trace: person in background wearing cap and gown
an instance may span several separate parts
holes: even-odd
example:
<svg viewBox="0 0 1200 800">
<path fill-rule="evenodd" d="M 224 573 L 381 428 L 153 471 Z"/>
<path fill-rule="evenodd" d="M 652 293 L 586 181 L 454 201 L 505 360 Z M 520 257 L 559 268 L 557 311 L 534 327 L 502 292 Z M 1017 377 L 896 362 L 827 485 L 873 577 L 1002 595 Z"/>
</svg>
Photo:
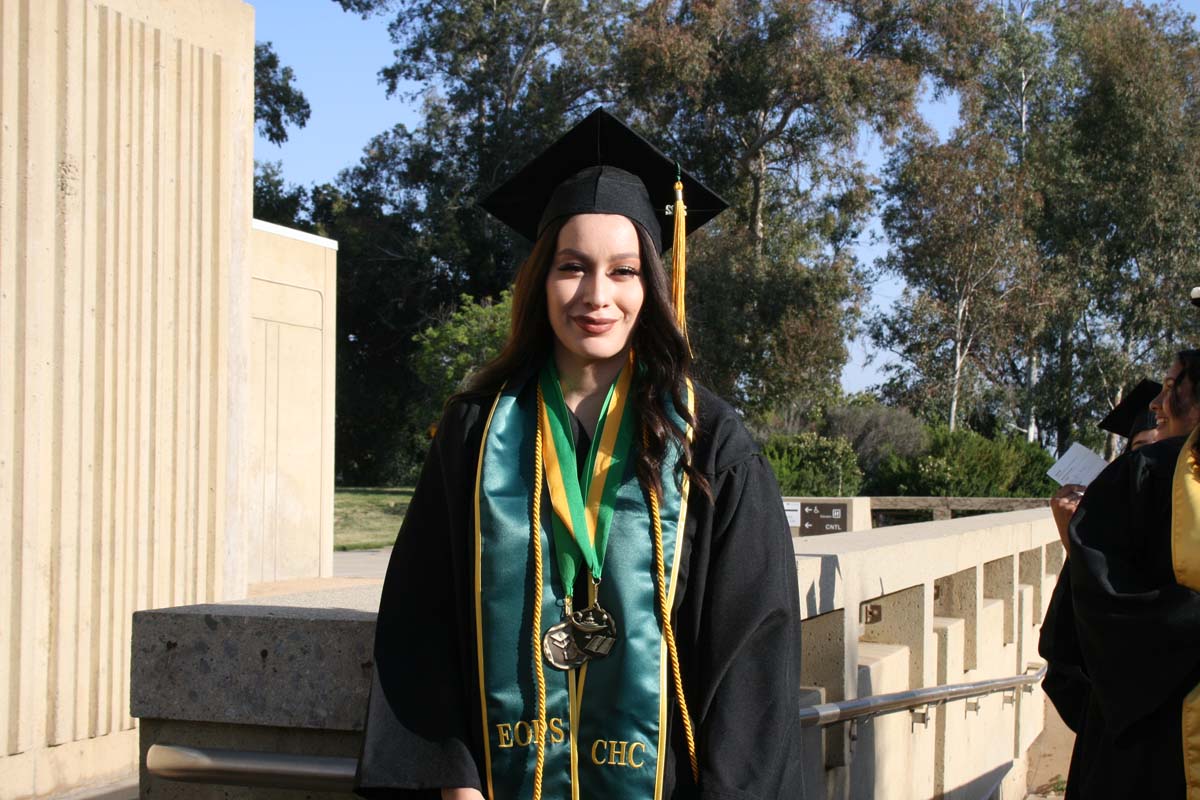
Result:
<svg viewBox="0 0 1200 800">
<path fill-rule="evenodd" d="M 1040 636 L 1039 651 L 1049 665 L 1045 688 L 1066 723 L 1076 732 L 1065 798 L 1200 798 L 1200 586 L 1200 464 L 1197 460 L 1196 430 L 1200 419 L 1200 349 L 1179 352 L 1150 405 L 1157 421 L 1158 441 L 1133 449 L 1114 460 L 1088 487 L 1067 525 L 1067 560 L 1054 592 Z"/>
<path fill-rule="evenodd" d="M 732 408 L 689 378 L 691 357 L 683 321 L 684 235 L 721 211 L 726 204 L 611 115 L 598 109 L 482 202 L 484 208 L 535 243 L 514 280 L 511 338 L 447 405 L 388 565 L 378 617 L 373 682 L 355 791 L 364 797 L 730 799 L 801 798 L 799 703 L 799 599 L 790 532 L 774 476 Z M 659 258 L 671 248 L 673 286 Z"/>
<path fill-rule="evenodd" d="M 1163 384 L 1143 378 L 1097 425 L 1103 430 L 1126 439 L 1125 452 L 1131 452 L 1157 440 L 1157 417 L 1150 404 L 1161 392 Z M 1085 674 L 1075 655 L 1077 647 L 1060 647 L 1063 655 L 1048 659 L 1046 676 L 1043 681 L 1043 688 L 1061 717 L 1071 730 L 1077 733 L 1081 730 L 1083 717 L 1087 706 L 1089 685 Z M 1063 547 L 1069 546 L 1068 525 L 1088 487 L 1077 484 L 1065 484 L 1051 497 L 1050 505 Z M 1052 597 L 1044 625 L 1042 639 L 1049 644 L 1057 641 L 1058 633 L 1055 628 L 1059 620 L 1068 620 L 1063 626 L 1063 633 L 1070 635 L 1074 632 L 1068 583 L 1065 577 Z"/>
</svg>

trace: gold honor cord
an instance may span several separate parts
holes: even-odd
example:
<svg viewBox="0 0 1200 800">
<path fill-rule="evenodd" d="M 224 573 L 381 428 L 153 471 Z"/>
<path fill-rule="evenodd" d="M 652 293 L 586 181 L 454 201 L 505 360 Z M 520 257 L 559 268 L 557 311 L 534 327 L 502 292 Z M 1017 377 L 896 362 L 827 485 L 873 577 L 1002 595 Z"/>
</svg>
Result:
<svg viewBox="0 0 1200 800">
<path fill-rule="evenodd" d="M 656 591 L 664 637 L 666 641 L 675 692 L 680 711 L 694 784 L 699 784 L 698 760 L 692 724 L 683 689 L 680 664 L 667 597 L 661 516 L 657 493 L 652 486 L 649 490 L 649 498 L 654 534 L 654 558 L 657 572 Z M 648 435 L 643 431 L 643 446 L 648 446 Z M 676 547 L 680 547 L 681 543 L 677 542 Z"/>
<path fill-rule="evenodd" d="M 542 430 L 539 424 L 535 432 L 535 463 L 531 523 L 531 533 L 534 561 L 534 581 L 536 589 L 533 610 L 532 639 L 532 653 L 537 691 L 537 715 L 534 734 L 536 753 L 536 767 L 534 777 L 533 800 L 541 800 L 545 757 L 546 715 L 546 691 L 542 651 L 541 617 L 543 597 L 543 573 L 540 524 L 543 475 L 541 468 L 543 452 Z M 537 395 L 539 408 L 543 405 L 541 388 L 538 384 Z"/>
</svg>

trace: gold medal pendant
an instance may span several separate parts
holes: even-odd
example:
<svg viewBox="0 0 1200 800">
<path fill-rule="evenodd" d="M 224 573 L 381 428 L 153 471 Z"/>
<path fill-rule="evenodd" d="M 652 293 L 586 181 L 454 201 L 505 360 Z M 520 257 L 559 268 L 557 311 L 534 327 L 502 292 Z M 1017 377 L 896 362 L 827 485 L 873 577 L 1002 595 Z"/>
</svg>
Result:
<svg viewBox="0 0 1200 800">
<path fill-rule="evenodd" d="M 569 618 L 576 647 L 580 651 L 589 659 L 597 659 L 608 655 L 617 641 L 617 630 L 615 621 L 609 613 L 597 604 L 593 604 L 587 608 L 573 613 Z"/>
<path fill-rule="evenodd" d="M 542 640 L 542 649 L 545 660 L 553 668 L 562 671 L 576 669 L 588 661 L 605 657 L 610 653 L 617 640 L 617 628 L 613 617 L 594 600 L 589 607 L 579 611 L 571 611 L 568 601 L 564 618 L 546 630 Z"/>
<path fill-rule="evenodd" d="M 573 629 L 573 622 L 570 616 L 549 627 L 543 638 L 543 654 L 546 661 L 552 668 L 562 671 L 568 671 L 580 667 L 588 660 L 588 656 L 578 646 Z"/>
</svg>

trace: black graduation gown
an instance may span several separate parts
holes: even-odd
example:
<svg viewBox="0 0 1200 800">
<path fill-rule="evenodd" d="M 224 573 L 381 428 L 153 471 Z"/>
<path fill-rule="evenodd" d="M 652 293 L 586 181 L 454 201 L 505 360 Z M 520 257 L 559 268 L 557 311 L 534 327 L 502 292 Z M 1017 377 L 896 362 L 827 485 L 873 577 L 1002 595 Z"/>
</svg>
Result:
<svg viewBox="0 0 1200 800">
<path fill-rule="evenodd" d="M 695 464 L 711 485 L 712 502 L 695 487 L 690 494 L 675 608 L 675 629 L 686 695 L 696 734 L 701 781 L 694 786 L 677 709 L 671 701 L 671 746 L 665 754 L 664 797 L 745 800 L 801 797 L 799 703 L 800 666 L 799 601 L 793 547 L 776 480 L 733 409 L 710 392 L 697 386 L 698 435 L 693 447 Z M 439 427 L 394 548 L 384 584 L 376 634 L 374 677 L 356 791 L 364 797 L 438 797 L 437 787 L 482 787 L 483 756 L 474 619 L 473 498 L 476 466 L 491 397 L 452 404 Z"/>
<path fill-rule="evenodd" d="M 1200 595 L 1175 582 L 1171 556 L 1171 487 L 1176 461 L 1184 440 L 1177 437 L 1150 445 L 1117 458 L 1089 487 L 1070 524 L 1070 555 L 1059 579 L 1040 638 L 1039 650 L 1051 668 L 1044 687 L 1060 713 L 1077 734 L 1067 783 L 1066 798 L 1109 799 L 1185 797 L 1181 725 L 1181 702 L 1200 677 Z"/>
</svg>

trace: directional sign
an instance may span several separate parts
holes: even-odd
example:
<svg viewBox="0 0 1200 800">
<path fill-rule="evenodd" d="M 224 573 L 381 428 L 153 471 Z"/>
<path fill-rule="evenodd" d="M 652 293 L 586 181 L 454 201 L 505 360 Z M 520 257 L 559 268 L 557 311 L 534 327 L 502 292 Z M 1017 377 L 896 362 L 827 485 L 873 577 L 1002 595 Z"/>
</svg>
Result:
<svg viewBox="0 0 1200 800">
<path fill-rule="evenodd" d="M 848 510 L 849 503 L 833 503 L 809 502 L 803 504 L 799 522 L 800 534 L 805 536 L 840 532 L 844 532 L 850 529 Z"/>
<path fill-rule="evenodd" d="M 801 502 L 793 500 L 784 500 L 784 507 L 788 522 L 789 527 L 793 528 L 797 528 L 801 526 L 801 517 L 802 515 Z"/>
</svg>

